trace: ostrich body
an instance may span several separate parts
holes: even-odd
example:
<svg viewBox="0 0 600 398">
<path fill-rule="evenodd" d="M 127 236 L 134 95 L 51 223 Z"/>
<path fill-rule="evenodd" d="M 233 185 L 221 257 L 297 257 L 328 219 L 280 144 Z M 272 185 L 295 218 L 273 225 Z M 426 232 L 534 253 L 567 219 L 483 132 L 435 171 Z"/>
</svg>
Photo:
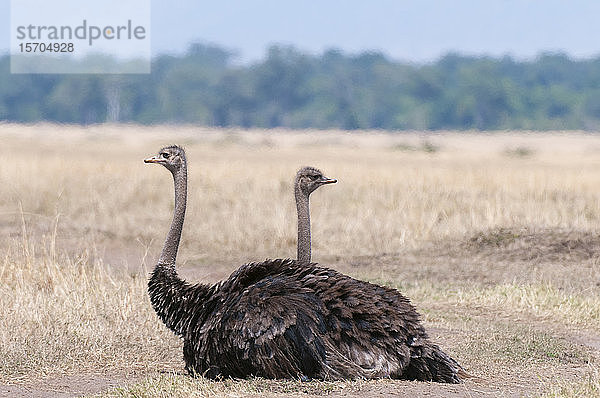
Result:
<svg viewBox="0 0 600 398">
<path fill-rule="evenodd" d="M 298 219 L 297 261 L 303 263 L 310 263 L 311 259 L 311 239 L 310 224 L 309 197 L 311 193 L 319 187 L 326 184 L 336 183 L 337 180 L 325 177 L 321 171 L 312 167 L 304 167 L 297 172 L 295 180 L 294 189 Z"/>
<path fill-rule="evenodd" d="M 148 283 L 150 299 L 153 307 L 164 324 L 184 340 L 183 350 L 186 369 L 190 374 L 211 377 L 247 377 L 320 379 L 399 378 L 457 383 L 462 372 L 461 367 L 429 340 L 416 311 L 409 301 L 396 290 L 360 281 L 319 265 L 291 260 L 271 260 L 243 265 L 225 280 L 213 285 L 189 283 L 179 278 L 175 269 L 175 261 L 185 215 L 187 175 L 185 153 L 179 146 L 162 148 L 160 153 L 144 162 L 163 164 L 173 175 L 175 187 L 175 212 L 163 250 Z"/>
</svg>

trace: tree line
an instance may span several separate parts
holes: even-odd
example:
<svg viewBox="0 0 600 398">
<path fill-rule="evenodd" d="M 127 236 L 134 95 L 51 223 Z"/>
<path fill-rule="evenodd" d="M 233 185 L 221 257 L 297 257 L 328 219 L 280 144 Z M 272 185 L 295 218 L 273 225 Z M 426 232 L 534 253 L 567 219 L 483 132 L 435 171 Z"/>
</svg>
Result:
<svg viewBox="0 0 600 398">
<path fill-rule="evenodd" d="M 352 55 L 333 49 L 318 55 L 304 53 L 292 47 L 275 46 L 268 49 L 262 61 L 247 65 L 235 65 L 232 52 L 215 46 L 194 43 L 184 55 L 158 55 L 152 62 L 152 73 L 147 75 L 26 75 L 10 74 L 10 59 L 8 55 L 0 57 L 0 120 L 14 122 L 49 121 L 63 123 L 87 124 L 108 122 L 163 123 L 190 123 L 213 126 L 367 129 L 477 129 L 481 130 L 514 129 L 548 130 L 553 129 L 573 129 L 596 130 L 600 127 L 600 58 L 575 60 L 563 54 L 547 53 L 529 61 L 519 61 L 509 57 L 478 57 L 449 54 L 432 63 L 416 64 L 395 61 L 376 51 Z"/>
</svg>

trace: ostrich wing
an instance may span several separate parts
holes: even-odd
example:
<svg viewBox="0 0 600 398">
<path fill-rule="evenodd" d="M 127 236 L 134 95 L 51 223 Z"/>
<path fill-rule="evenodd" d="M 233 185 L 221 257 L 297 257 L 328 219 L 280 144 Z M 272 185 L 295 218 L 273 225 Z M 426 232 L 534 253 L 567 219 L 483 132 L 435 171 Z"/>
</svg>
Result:
<svg viewBox="0 0 600 398">
<path fill-rule="evenodd" d="M 218 302 L 214 306 L 211 316 L 207 317 L 200 332 L 202 339 L 207 345 L 207 355 L 218 360 L 220 374 L 242 377 L 249 375 L 268 377 L 291 377 L 312 376 L 319 372 L 325 360 L 325 349 L 321 337 L 326 331 L 324 319 L 327 310 L 311 289 L 302 286 L 302 279 L 298 268 L 290 266 L 296 262 L 289 260 L 273 260 L 260 263 L 253 263 L 243 266 L 221 285 L 215 298 Z"/>
<path fill-rule="evenodd" d="M 274 260 L 244 265 L 222 283 L 214 287 L 215 293 L 204 306 L 207 310 L 202 318 L 193 321 L 197 326 L 187 340 L 197 342 L 195 347 L 188 347 L 198 364 L 196 370 L 212 377 L 221 376 L 244 377 L 252 375 L 273 378 L 291 378 L 298 377 L 339 379 L 344 378 L 400 377 L 411 360 L 412 354 L 421 351 L 427 337 L 410 302 L 397 291 L 354 279 L 330 269 L 288 260 Z"/>
</svg>

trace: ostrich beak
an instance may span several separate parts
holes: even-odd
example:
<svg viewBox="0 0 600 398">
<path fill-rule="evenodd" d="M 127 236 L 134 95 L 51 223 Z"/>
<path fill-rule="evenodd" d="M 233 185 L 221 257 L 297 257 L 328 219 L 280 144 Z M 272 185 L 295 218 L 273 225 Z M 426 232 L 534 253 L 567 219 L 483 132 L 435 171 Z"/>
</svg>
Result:
<svg viewBox="0 0 600 398">
<path fill-rule="evenodd" d="M 144 159 L 144 163 L 160 163 L 161 160 L 156 156 L 152 156 L 152 157 Z"/>
<path fill-rule="evenodd" d="M 332 179 L 325 177 L 324 177 L 319 181 L 323 184 L 326 184 L 337 183 L 337 179 Z"/>
</svg>

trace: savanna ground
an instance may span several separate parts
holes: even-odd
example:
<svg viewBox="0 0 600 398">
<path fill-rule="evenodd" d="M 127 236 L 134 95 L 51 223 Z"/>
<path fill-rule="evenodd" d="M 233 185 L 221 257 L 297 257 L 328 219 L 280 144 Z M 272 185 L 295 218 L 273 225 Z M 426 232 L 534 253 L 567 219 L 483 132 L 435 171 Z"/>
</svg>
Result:
<svg viewBox="0 0 600 398">
<path fill-rule="evenodd" d="M 191 127 L 102 126 L 87 128 L 46 125 L 26 126 L 3 124 L 0 133 L 0 395 L 13 396 L 181 397 L 196 396 L 470 396 L 600 396 L 600 136 L 575 133 L 538 134 L 370 133 L 208 130 Z M 340 182 L 312 194 L 313 260 L 353 276 L 398 288 L 415 303 L 431 336 L 475 377 L 460 385 L 385 380 L 373 381 L 323 382 L 191 379 L 184 374 L 180 342 L 158 321 L 147 299 L 146 279 L 159 252 L 171 218 L 173 190 L 170 174 L 159 166 L 142 164 L 142 159 L 171 142 L 185 145 L 190 163 L 190 199 L 178 264 L 182 276 L 191 280 L 218 281 L 245 262 L 295 255 L 295 209 L 292 192 L 293 173 L 302 165 L 315 165 Z"/>
</svg>

